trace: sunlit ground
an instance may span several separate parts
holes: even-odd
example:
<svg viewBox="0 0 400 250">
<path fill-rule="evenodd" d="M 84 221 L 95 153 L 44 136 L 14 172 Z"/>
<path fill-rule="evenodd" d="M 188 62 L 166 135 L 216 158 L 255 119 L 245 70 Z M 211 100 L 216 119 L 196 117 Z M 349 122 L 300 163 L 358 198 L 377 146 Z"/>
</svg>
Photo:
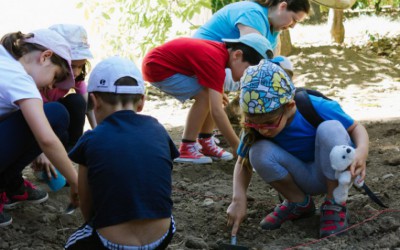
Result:
<svg viewBox="0 0 400 250">
<path fill-rule="evenodd" d="M 0 4 L 0 34 L 16 31 L 28 32 L 35 29 L 42 28 L 58 23 L 74 23 L 83 25 L 87 29 L 92 51 L 95 57 L 91 62 L 93 66 L 104 57 L 115 53 L 102 50 L 104 41 L 99 34 L 93 31 L 96 24 L 84 18 L 82 10 L 74 8 L 80 0 L 2 0 Z M 400 109 L 397 103 L 400 92 L 398 87 L 399 83 L 398 77 L 394 79 L 393 72 L 399 72 L 400 65 L 392 65 L 386 64 L 383 72 L 376 73 L 383 77 L 366 76 L 361 80 L 364 85 L 354 84 L 345 84 L 346 93 L 341 93 L 344 107 L 357 119 L 372 119 L 400 117 Z M 387 17 L 375 17 L 363 15 L 357 18 L 346 19 L 344 23 L 346 35 L 345 40 L 346 45 L 365 43 L 370 39 L 370 35 L 377 37 L 383 36 L 392 37 L 400 35 L 400 19 L 391 20 Z M 304 25 L 300 24 L 290 31 L 293 45 L 297 47 L 324 46 L 332 44 L 327 24 L 315 25 Z M 160 102 L 146 102 L 144 113 L 150 114 L 156 117 L 164 124 L 168 126 L 179 126 L 184 124 L 187 109 L 182 109 L 182 104 L 172 99 Z M 296 66 L 301 74 L 297 80 L 302 84 L 307 84 L 313 74 L 321 74 L 321 69 L 330 62 L 320 61 L 323 65 L 318 68 L 318 64 L 309 66 L 307 70 L 302 69 L 310 58 L 305 58 L 302 64 L 301 56 L 328 57 L 333 54 L 318 55 L 318 49 L 309 48 L 313 53 L 300 54 L 291 56 L 292 60 L 298 62 Z M 347 79 L 336 78 L 332 80 L 334 85 L 341 86 Z M 368 98 L 375 101 L 366 101 L 362 96 L 367 94 L 372 97 Z M 343 68 L 361 66 L 354 62 Z M 194 21 L 197 23 L 206 20 L 203 16 Z M 323 90 L 330 84 L 317 87 Z M 391 71 L 392 75 L 385 77 L 386 72 Z M 185 26 L 178 23 L 179 29 Z M 363 88 L 369 84 L 370 88 Z M 376 78 L 380 79 L 377 83 Z"/>
</svg>

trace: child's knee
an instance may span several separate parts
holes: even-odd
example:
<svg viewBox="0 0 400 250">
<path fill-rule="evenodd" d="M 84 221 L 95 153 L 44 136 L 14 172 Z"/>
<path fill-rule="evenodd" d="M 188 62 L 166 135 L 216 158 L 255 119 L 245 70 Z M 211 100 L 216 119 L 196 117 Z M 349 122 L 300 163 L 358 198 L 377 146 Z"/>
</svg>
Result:
<svg viewBox="0 0 400 250">
<path fill-rule="evenodd" d="M 268 168 L 268 166 L 273 165 L 273 160 L 272 156 L 274 151 L 273 149 L 275 145 L 271 141 L 267 140 L 259 140 L 252 145 L 249 152 L 249 159 L 252 166 L 257 171 L 262 168 L 263 169 Z"/>
<path fill-rule="evenodd" d="M 44 105 L 44 111 L 47 118 L 51 126 L 56 133 L 57 131 L 58 130 L 67 130 L 69 125 L 69 115 L 67 109 L 61 103 L 55 102 L 51 102 Z"/>
</svg>

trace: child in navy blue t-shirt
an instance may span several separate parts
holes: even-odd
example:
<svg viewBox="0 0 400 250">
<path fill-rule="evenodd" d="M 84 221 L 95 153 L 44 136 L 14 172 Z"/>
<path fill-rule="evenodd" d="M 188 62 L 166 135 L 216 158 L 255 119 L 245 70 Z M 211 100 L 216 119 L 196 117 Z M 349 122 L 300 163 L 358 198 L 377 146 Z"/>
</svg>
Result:
<svg viewBox="0 0 400 250">
<path fill-rule="evenodd" d="M 80 207 L 86 223 L 71 236 L 66 244 L 65 249 L 129 249 L 140 246 L 149 249 L 164 249 L 169 243 L 175 230 L 172 214 L 171 183 L 172 160 L 180 155 L 163 126 L 153 117 L 136 114 L 142 110 L 144 103 L 144 84 L 141 74 L 133 62 L 119 57 L 111 57 L 99 63 L 93 70 L 89 79 L 88 92 L 90 97 L 89 104 L 94 112 L 98 126 L 94 129 L 85 133 L 80 139 L 69 155 L 73 161 L 79 163 L 79 187 Z"/>
</svg>

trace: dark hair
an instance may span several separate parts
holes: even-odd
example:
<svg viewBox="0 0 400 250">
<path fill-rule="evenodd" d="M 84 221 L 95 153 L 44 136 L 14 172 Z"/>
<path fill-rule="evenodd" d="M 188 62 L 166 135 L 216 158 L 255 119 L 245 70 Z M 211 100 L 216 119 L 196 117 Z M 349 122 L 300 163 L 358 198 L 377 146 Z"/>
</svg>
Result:
<svg viewBox="0 0 400 250">
<path fill-rule="evenodd" d="M 134 105 L 140 101 L 144 95 L 140 94 L 123 94 L 104 92 L 91 92 L 97 97 L 101 98 L 105 103 L 112 105 L 116 105 L 120 103 L 124 106 L 130 103 L 134 104 Z M 117 86 L 138 86 L 137 80 L 131 77 L 122 77 L 116 81 L 114 85 Z M 88 110 L 92 110 L 93 108 L 93 103 L 89 97 L 88 104 Z"/>
<path fill-rule="evenodd" d="M 245 44 L 241 43 L 225 43 L 227 48 L 227 49 L 231 49 L 232 51 L 241 50 L 243 53 L 243 61 L 245 62 L 249 62 L 250 65 L 257 65 L 264 57 L 257 52 L 256 50 L 249 46 Z M 267 50 L 265 53 L 267 54 Z"/>
<path fill-rule="evenodd" d="M 280 3 L 282 2 L 286 2 L 287 4 L 287 9 L 296 13 L 301 11 L 306 13 L 309 14 L 310 10 L 310 4 L 309 0 L 256 0 L 254 1 L 260 4 L 260 5 L 268 7 L 272 7 L 276 6 Z"/>
<path fill-rule="evenodd" d="M 49 49 L 38 44 L 30 43 L 25 42 L 25 40 L 34 36 L 35 35 L 31 33 L 27 34 L 23 34 L 22 32 L 16 32 L 12 33 L 8 33 L 1 38 L 0 42 L 9 53 L 17 60 L 18 60 L 23 56 L 31 52 L 36 51 L 44 51 Z M 58 54 L 53 53 L 50 59 L 52 63 L 61 67 L 62 72 L 55 81 L 60 82 L 66 79 L 70 74 L 70 68 L 68 62 L 64 59 L 57 55 Z"/>
<path fill-rule="evenodd" d="M 91 65 L 89 61 L 87 59 L 86 62 L 84 66 L 83 65 L 82 70 L 80 74 L 81 75 L 78 75 L 75 79 L 75 81 L 84 81 L 87 75 L 87 72 L 89 72 L 91 68 Z"/>
</svg>

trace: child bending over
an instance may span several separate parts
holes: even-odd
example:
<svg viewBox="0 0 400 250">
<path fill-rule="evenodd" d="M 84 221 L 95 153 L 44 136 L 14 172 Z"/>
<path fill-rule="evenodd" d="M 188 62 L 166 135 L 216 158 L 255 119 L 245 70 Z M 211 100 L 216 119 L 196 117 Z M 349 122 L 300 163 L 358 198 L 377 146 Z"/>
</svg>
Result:
<svg viewBox="0 0 400 250">
<path fill-rule="evenodd" d="M 175 162 L 204 163 L 211 163 L 212 159 L 229 160 L 233 159 L 233 155 L 216 145 L 212 133 L 216 125 L 235 153 L 239 143 L 239 139 L 232 127 L 223 108 L 224 99 L 227 104 L 227 97 L 223 93 L 225 74 L 225 68 L 231 68 L 233 80 L 238 81 L 247 67 L 256 64 L 268 54 L 272 49 L 267 39 L 259 34 L 253 33 L 234 39 L 226 39 L 224 43 L 199 39 L 185 38 L 179 38 L 166 43 L 150 51 L 143 60 L 142 71 L 145 79 L 162 91 L 173 96 L 182 102 L 191 99 L 195 100 L 188 114 L 179 151 L 181 156 Z"/>
<path fill-rule="evenodd" d="M 339 183 L 335 178 L 335 171 L 331 166 L 329 155 L 333 147 L 337 145 L 352 145 L 356 147 L 355 159 L 350 168 L 353 178 L 359 174 L 365 179 L 369 140 L 367 132 L 363 126 L 355 121 L 343 111 L 337 102 L 310 95 L 311 101 L 318 114 L 325 120 L 315 129 L 299 112 L 294 101 L 295 87 L 283 69 L 274 63 L 263 59 L 258 66 L 249 67 L 241 80 L 242 86 L 240 100 L 240 105 L 244 113 L 245 123 L 238 152 L 239 156 L 235 167 L 233 182 L 233 199 L 227 211 L 228 215 L 228 224 L 233 226 L 232 235 L 236 235 L 239 227 L 246 214 L 246 193 L 252 174 L 251 165 L 264 181 L 268 183 L 286 199 L 263 219 L 260 224 L 263 229 L 270 230 L 278 229 L 286 221 L 313 215 L 315 211 L 315 206 L 311 196 L 315 194 L 326 194 L 326 198 L 320 209 L 321 213 L 320 226 L 320 238 L 342 231 L 348 227 L 348 214 L 346 203 L 337 204 L 333 198 L 333 191 Z"/>
</svg>

